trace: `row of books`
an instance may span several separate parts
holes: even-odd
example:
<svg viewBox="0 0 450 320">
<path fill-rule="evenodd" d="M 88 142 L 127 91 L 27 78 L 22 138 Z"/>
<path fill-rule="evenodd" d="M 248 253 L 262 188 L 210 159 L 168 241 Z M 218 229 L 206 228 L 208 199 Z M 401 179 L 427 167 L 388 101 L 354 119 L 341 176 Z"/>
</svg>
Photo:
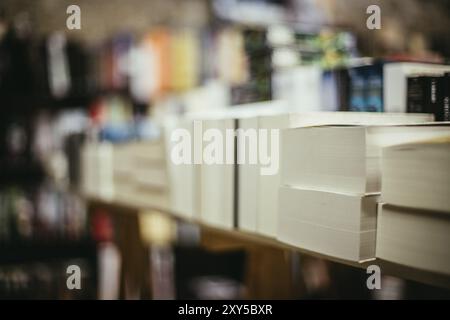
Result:
<svg viewBox="0 0 450 320">
<path fill-rule="evenodd" d="M 30 97 L 51 98 L 43 101 L 49 103 L 53 100 L 66 102 L 70 106 L 83 104 L 92 96 L 104 91 L 116 90 L 130 93 L 137 101 L 147 103 L 153 98 L 167 92 L 182 91 L 198 86 L 204 79 L 219 78 L 230 84 L 245 82 L 246 72 L 244 40 L 242 31 L 236 28 L 223 28 L 216 30 L 207 30 L 158 27 L 150 30 L 139 38 L 130 33 L 120 33 L 101 44 L 94 46 L 88 46 L 69 37 L 63 32 L 54 32 L 41 39 L 30 37 L 22 38 L 13 25 L 6 25 L 5 35 L 1 40 L 0 53 L 5 62 L 0 71 L 0 97 L 17 100 L 24 92 Z M 229 68 L 230 64 L 237 68 Z"/>
<path fill-rule="evenodd" d="M 4 138 L 0 144 L 0 161 L 2 165 L 2 173 L 0 177 L 0 243 L 52 241 L 59 239 L 70 241 L 75 241 L 86 236 L 86 212 L 85 203 L 73 189 L 78 186 L 80 169 L 79 164 L 79 148 L 83 143 L 87 119 L 86 115 L 81 110 L 68 110 L 52 113 L 47 110 L 40 110 L 29 117 L 22 115 L 10 115 L 2 120 L 1 133 Z"/>
<path fill-rule="evenodd" d="M 69 259 L 62 259 L 58 261 L 51 261 L 44 264 L 40 260 L 33 263 L 0 266 L 0 298 L 9 300 L 18 299 L 60 299 L 64 300 L 85 299 L 96 299 L 95 266 L 89 264 L 89 261 L 75 257 L 77 265 L 82 269 L 81 276 L 82 290 L 67 290 L 67 277 L 66 272 L 67 266 L 75 262 Z"/>
<path fill-rule="evenodd" d="M 140 168 L 135 160 L 109 156 L 113 161 L 99 161 L 99 171 L 112 166 L 117 174 L 117 169 L 124 165 L 128 166 L 127 177 L 134 181 L 135 188 L 127 192 L 118 191 L 110 199 L 167 210 L 183 217 L 225 229 L 238 229 L 274 238 L 304 249 L 347 260 L 360 262 L 377 257 L 377 206 L 383 199 L 382 186 L 384 170 L 383 149 L 390 146 L 449 135 L 449 124 L 432 122 L 434 116 L 426 114 L 394 114 L 338 112 L 274 114 L 267 113 L 254 117 L 254 111 L 245 112 L 243 108 L 238 108 L 225 115 L 206 118 L 183 118 L 166 127 L 166 133 L 163 142 L 165 149 L 145 148 L 143 143 L 132 152 L 131 145 L 113 146 L 115 155 L 122 148 L 129 148 L 124 157 L 154 157 L 158 154 L 159 162 L 167 164 L 157 169 L 165 178 L 163 185 L 167 192 L 164 203 L 159 202 L 148 189 L 143 191 L 141 199 L 137 199 L 140 181 L 138 177 L 142 178 L 148 173 L 148 182 L 154 185 L 160 180 L 154 171 L 154 164 L 147 163 Z M 240 149 L 238 139 L 232 141 L 232 149 L 225 140 L 216 151 L 232 161 L 221 164 L 214 162 L 208 164 L 201 161 L 175 164 L 171 158 L 177 140 L 170 137 L 174 129 L 183 129 L 192 139 L 191 156 L 200 148 L 203 153 L 210 140 L 204 140 L 203 134 L 211 129 L 225 138 L 229 130 L 243 129 L 246 149 Z M 247 160 L 256 142 L 258 152 L 268 152 L 267 157 L 277 156 L 277 146 L 280 142 L 280 170 L 268 175 L 261 175 L 261 168 L 267 168 L 267 164 L 245 162 L 237 164 L 237 159 L 243 155 Z M 442 205 L 432 210 L 448 210 L 444 196 L 448 190 L 446 167 L 442 161 L 440 168 L 435 164 L 431 166 L 429 172 L 441 178 L 441 196 L 426 202 Z M 420 181 L 425 185 L 423 198 L 433 196 L 429 189 L 435 184 L 429 176 Z M 268 129 L 268 141 L 256 134 L 253 141 L 251 130 Z M 281 129 L 280 140 L 270 138 L 270 129 Z M 117 180 L 106 184 L 106 191 L 111 184 L 120 189 L 126 184 Z M 448 264 L 445 269 L 431 271 L 449 272 Z M 420 183 L 417 181 L 408 179 L 407 184 Z M 93 186 L 91 193 L 102 189 Z M 444 256 L 435 255 L 438 262 Z M 380 254 L 380 258 L 394 260 Z M 415 163 L 428 163 L 416 159 Z"/>
<path fill-rule="evenodd" d="M 121 34 L 114 37 L 98 51 L 93 63 L 97 74 L 97 86 L 101 88 L 114 89 L 129 89 L 133 98 L 141 102 L 155 101 L 167 93 L 177 93 L 192 89 L 212 79 L 221 81 L 231 87 L 232 104 L 238 104 L 270 100 L 272 95 L 271 81 L 272 69 L 301 64 L 311 64 L 331 67 L 345 63 L 350 58 L 356 56 L 355 41 L 350 33 L 342 32 L 322 32 L 318 34 L 303 34 L 286 27 L 279 26 L 267 28 L 223 27 L 197 30 L 193 29 L 173 29 L 162 27 L 150 29 L 141 40 L 129 34 Z M 334 57 L 334 60 L 326 57 Z"/>
<path fill-rule="evenodd" d="M 54 239 L 77 240 L 86 236 L 86 211 L 84 202 L 79 196 L 71 192 L 61 190 L 50 185 L 44 185 L 35 190 L 31 191 L 18 188 L 11 188 L 0 191 L 0 243 L 10 243 L 16 241 L 53 241 Z"/>
<path fill-rule="evenodd" d="M 101 143 L 94 143 L 86 144 L 82 151 L 82 191 L 85 195 L 101 199 L 113 200 L 151 208 L 168 210 L 169 206 L 170 195 L 166 153 L 163 138 L 141 142 L 131 142 L 123 144 Z"/>
<path fill-rule="evenodd" d="M 403 118 L 391 119 L 386 115 L 372 121 L 363 120 L 357 125 L 351 125 L 351 117 L 343 121 L 334 121 L 336 125 L 301 127 L 298 123 L 291 128 L 283 130 L 281 136 L 281 176 L 258 176 L 258 170 L 247 165 L 237 168 L 239 180 L 237 202 L 237 228 L 275 237 L 281 241 L 311 251 L 346 260 L 361 262 L 377 258 L 433 272 L 450 274 L 450 260 L 445 247 L 448 243 L 450 206 L 448 198 L 450 182 L 450 172 L 448 164 L 450 127 L 448 123 L 425 123 L 428 119 L 417 115 Z M 258 128 L 271 127 L 267 124 L 268 118 L 273 127 L 281 127 L 279 116 L 258 118 Z"/>
<path fill-rule="evenodd" d="M 212 79 L 221 81 L 231 87 L 233 104 L 270 100 L 272 96 L 271 76 L 273 68 L 280 68 L 303 64 L 331 67 L 344 64 L 355 55 L 355 41 L 350 33 L 329 31 L 311 34 L 299 33 L 287 27 L 254 28 L 246 27 L 228 27 L 193 29 L 154 27 L 139 37 L 131 33 L 122 32 L 95 46 L 87 46 L 68 37 L 62 32 L 49 33 L 44 39 L 21 38 L 13 26 L 7 26 L 0 52 L 7 62 L 0 72 L 0 97 L 15 98 L 25 92 L 32 96 L 50 98 L 44 102 L 49 103 L 53 100 L 72 105 L 82 105 L 93 95 L 107 91 L 124 91 L 139 103 L 148 103 L 168 94 L 174 94 L 195 88 Z"/>
<path fill-rule="evenodd" d="M 418 91 L 417 86 L 408 85 L 408 78 L 412 77 L 425 78 L 419 74 L 434 74 L 433 79 L 441 79 L 438 92 L 448 92 L 448 84 L 443 75 L 450 67 L 445 65 L 440 65 L 425 63 L 399 62 L 388 62 L 364 66 L 325 70 L 315 65 L 276 69 L 272 73 L 271 89 L 274 100 L 283 100 L 291 112 L 341 111 L 411 113 L 433 113 L 437 121 L 445 121 L 447 116 L 445 94 L 437 94 L 432 107 L 425 100 L 431 89 L 424 88 Z M 236 90 L 231 90 L 221 81 L 210 81 L 200 87 L 186 91 L 175 96 L 168 96 L 158 100 L 150 111 L 153 121 L 164 123 L 165 114 L 194 113 L 206 113 L 221 112 L 229 106 L 236 109 L 241 108 L 242 104 L 233 106 Z M 155 131 L 149 123 L 148 118 L 144 115 L 136 117 L 136 108 L 129 99 L 111 96 L 98 99 L 93 105 L 91 114 L 97 114 L 93 120 L 101 126 L 100 138 L 113 141 L 124 140 L 139 137 Z M 380 76 L 377 81 L 364 80 L 364 84 L 375 83 L 382 86 L 377 89 L 364 90 L 360 91 L 351 89 L 354 83 L 352 74 L 356 74 L 361 71 L 365 74 L 376 74 Z M 418 94 L 410 93 L 414 89 Z M 376 103 L 378 107 L 373 107 Z M 130 125 L 133 121 L 137 122 Z"/>
<path fill-rule="evenodd" d="M 293 105 L 302 105 L 301 111 L 340 111 L 422 113 L 434 113 L 437 121 L 449 121 L 448 112 L 446 112 L 446 99 L 449 86 L 447 78 L 443 75 L 450 70 L 450 66 L 436 64 L 412 62 L 380 61 L 354 62 L 359 65 L 323 70 L 316 66 L 300 66 L 283 70 L 276 70 L 273 75 L 273 98 L 288 100 Z M 430 87 L 439 80 L 439 86 Z M 435 79 L 432 83 L 429 79 Z M 433 102 L 433 106 L 428 105 Z"/>
</svg>

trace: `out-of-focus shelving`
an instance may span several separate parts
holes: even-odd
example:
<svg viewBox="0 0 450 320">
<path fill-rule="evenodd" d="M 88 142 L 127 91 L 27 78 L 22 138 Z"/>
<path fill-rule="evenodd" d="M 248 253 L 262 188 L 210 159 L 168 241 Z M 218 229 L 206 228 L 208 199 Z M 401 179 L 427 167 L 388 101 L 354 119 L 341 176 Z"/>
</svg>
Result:
<svg viewBox="0 0 450 320">
<path fill-rule="evenodd" d="M 387 275 L 417 282 L 442 288 L 450 288 L 450 277 L 445 275 L 433 273 L 401 265 L 378 259 L 367 261 L 360 263 L 344 260 L 314 252 L 280 242 L 276 239 L 253 233 L 234 229 L 229 230 L 208 225 L 195 219 L 188 219 L 180 216 L 163 208 L 151 207 L 128 203 L 121 201 L 107 200 L 96 197 L 88 197 L 88 201 L 94 206 L 101 206 L 118 209 L 122 209 L 123 212 L 158 212 L 166 214 L 172 218 L 194 224 L 200 226 L 201 238 L 201 245 L 211 250 L 226 250 L 232 248 L 237 248 L 244 245 L 253 244 L 286 251 L 294 251 L 299 253 L 305 255 L 355 268 L 364 269 L 371 265 L 375 265 L 379 266 L 383 275 Z"/>
<path fill-rule="evenodd" d="M 0 264 L 14 264 L 30 262 L 40 262 L 56 260 L 73 259 L 86 259 L 95 262 L 97 255 L 97 250 L 94 242 L 87 240 L 80 240 L 78 241 L 35 241 L 31 242 L 23 241 L 11 243 L 4 243 L 0 244 Z"/>
</svg>

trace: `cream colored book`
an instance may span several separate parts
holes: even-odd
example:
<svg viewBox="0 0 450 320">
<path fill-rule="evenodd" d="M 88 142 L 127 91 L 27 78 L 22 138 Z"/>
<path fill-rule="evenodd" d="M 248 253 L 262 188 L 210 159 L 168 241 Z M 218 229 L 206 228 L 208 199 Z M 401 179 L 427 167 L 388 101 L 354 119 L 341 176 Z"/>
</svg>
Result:
<svg viewBox="0 0 450 320">
<path fill-rule="evenodd" d="M 257 232 L 266 236 L 275 237 L 277 232 L 277 225 L 278 197 L 278 189 L 281 182 L 280 169 L 279 166 L 277 172 L 271 175 L 263 175 L 259 171 L 258 194 L 258 205 L 257 228 Z M 279 130 L 289 127 L 289 116 L 283 115 L 277 115 L 273 116 L 269 116 L 259 117 L 258 120 L 259 129 L 266 130 Z M 273 140 L 269 139 L 266 141 L 259 141 L 259 147 L 261 147 L 264 142 L 266 145 L 267 155 L 272 155 L 272 148 L 276 147 L 272 144 Z M 270 160 L 280 163 L 281 161 L 280 157 L 282 156 L 278 148 L 277 154 L 274 154 L 276 158 Z M 281 142 L 278 139 L 277 143 L 279 148 Z M 272 133 L 268 132 L 266 136 L 270 137 Z"/>
<path fill-rule="evenodd" d="M 250 152 L 257 152 L 257 141 L 258 117 L 242 118 L 238 120 L 238 128 L 243 130 L 243 137 L 245 140 L 245 148 L 242 150 L 238 149 L 237 152 L 242 152 L 245 157 L 245 162 L 237 166 L 238 174 L 238 195 L 237 199 L 238 203 L 237 209 L 238 221 L 238 228 L 245 231 L 252 232 L 257 232 L 258 213 L 259 213 L 258 199 L 260 176 L 259 167 L 259 163 L 250 163 Z"/>
<path fill-rule="evenodd" d="M 82 153 L 82 191 L 86 196 L 102 198 L 108 200 L 112 200 L 116 193 L 114 182 L 114 148 L 112 144 L 108 143 L 88 143 L 83 146 Z"/>
<path fill-rule="evenodd" d="M 196 141 L 195 143 L 202 146 L 202 163 L 200 166 L 200 186 L 201 190 L 200 203 L 200 218 L 203 223 L 222 228 L 229 229 L 234 228 L 235 224 L 235 180 L 234 147 L 227 151 L 227 144 L 224 140 L 227 130 L 235 130 L 235 119 L 212 119 L 202 121 L 202 132 L 201 137 L 202 141 Z M 208 152 L 208 145 L 213 147 L 214 138 L 209 139 L 205 134 L 209 129 L 213 129 L 210 133 L 218 133 L 216 140 L 224 139 L 222 145 L 218 147 L 216 151 L 221 154 L 215 154 L 215 152 Z M 218 159 L 223 161 L 223 163 L 218 163 L 214 161 L 212 163 L 208 163 L 206 154 L 216 155 Z M 227 164 L 227 157 L 232 160 Z"/>
<path fill-rule="evenodd" d="M 281 241 L 300 248 L 341 259 L 359 262 L 375 258 L 376 217 L 378 196 L 370 196 L 354 195 L 308 190 L 285 186 L 281 186 L 280 190 L 277 238 Z"/>
<path fill-rule="evenodd" d="M 382 179 L 382 186 L 381 191 L 382 197 L 382 201 L 390 204 L 407 207 L 420 209 L 437 211 L 443 213 L 450 214 L 450 127 L 447 127 L 448 136 L 440 139 L 435 139 L 393 146 L 383 149 L 381 165 Z"/>
<path fill-rule="evenodd" d="M 178 163 L 171 158 L 176 155 L 172 154 L 179 151 L 175 147 L 182 140 L 172 140 L 172 134 L 177 130 L 183 130 L 189 137 L 193 138 L 193 121 L 185 119 L 177 119 L 166 124 L 165 129 L 166 135 L 168 167 L 168 178 L 170 182 L 170 206 L 172 212 L 183 217 L 190 219 L 199 217 L 200 205 L 200 165 L 196 164 L 192 162 L 193 144 L 188 151 L 191 155 L 191 159 L 184 163 Z"/>
<path fill-rule="evenodd" d="M 411 267 L 433 272 L 450 275 L 450 251 L 448 246 L 450 242 L 450 219 L 448 215 L 444 215 L 436 212 L 429 212 L 421 210 L 414 210 L 402 207 L 386 205 L 380 205 L 378 216 L 377 242 L 376 255 L 378 258 Z"/>
<path fill-rule="evenodd" d="M 383 147 L 414 141 L 418 139 L 426 139 L 440 137 L 449 134 L 450 126 L 433 123 L 416 125 L 364 126 L 328 126 L 301 128 L 285 130 L 282 134 L 282 184 L 303 188 L 326 191 L 359 194 L 379 193 L 381 189 L 381 152 Z"/>
</svg>

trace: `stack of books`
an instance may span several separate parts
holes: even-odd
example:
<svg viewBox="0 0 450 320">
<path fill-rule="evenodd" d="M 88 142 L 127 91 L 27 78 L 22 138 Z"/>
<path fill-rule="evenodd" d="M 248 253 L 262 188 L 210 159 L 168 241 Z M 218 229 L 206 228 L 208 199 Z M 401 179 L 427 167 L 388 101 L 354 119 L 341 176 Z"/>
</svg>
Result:
<svg viewBox="0 0 450 320">
<path fill-rule="evenodd" d="M 82 154 L 83 178 L 83 191 L 86 196 L 135 205 L 160 209 L 168 209 L 170 200 L 170 181 L 168 176 L 165 144 L 163 138 L 153 141 L 130 142 L 125 144 L 97 143 L 90 143 L 85 145 Z"/>
<path fill-rule="evenodd" d="M 281 185 L 279 193 L 278 230 L 277 236 L 279 240 L 308 250 L 346 260 L 359 262 L 375 258 L 377 205 L 381 188 L 380 174 L 381 149 L 387 146 L 443 136 L 448 133 L 447 127 L 431 124 L 418 125 L 340 126 L 327 126 L 291 129 L 282 132 L 282 166 Z"/>
<path fill-rule="evenodd" d="M 163 209 L 169 208 L 170 192 L 170 185 L 167 172 L 167 162 L 165 145 L 163 139 L 149 141 L 139 141 L 116 146 L 114 152 L 114 182 L 116 193 L 116 199 L 122 202 L 131 201 L 141 206 Z"/>
<path fill-rule="evenodd" d="M 447 125 L 447 137 L 399 145 L 383 149 L 381 170 L 382 178 L 381 199 L 383 203 L 379 206 L 376 256 L 381 259 L 420 269 L 443 274 L 450 274 L 450 252 L 447 247 L 450 242 L 450 127 Z"/>
<path fill-rule="evenodd" d="M 279 187 L 281 183 L 281 175 L 285 158 L 289 156 L 285 149 L 300 149 L 303 145 L 295 141 L 291 141 L 292 144 L 283 148 L 283 144 L 280 140 L 283 129 L 335 124 L 350 125 L 363 125 L 417 123 L 432 121 L 434 117 L 424 114 L 418 115 L 370 113 L 358 112 L 302 112 L 273 115 L 265 115 L 238 120 L 238 128 L 243 130 L 256 129 L 258 133 L 262 130 L 267 130 L 267 139 L 261 139 L 262 136 L 257 135 L 257 151 L 267 155 L 268 157 L 275 156 L 271 161 L 273 167 L 279 170 L 267 175 L 262 175 L 261 168 L 267 168 L 268 164 L 239 164 L 238 169 L 238 189 L 237 206 L 238 228 L 245 231 L 257 233 L 274 239 L 277 235 L 277 228 L 279 204 Z M 278 129 L 280 134 L 274 141 L 270 138 L 273 129 Z M 271 150 L 277 146 L 273 145 L 273 142 L 279 142 L 279 150 Z M 307 142 L 314 143 L 314 139 Z M 279 161 L 278 167 L 274 164 Z"/>
</svg>

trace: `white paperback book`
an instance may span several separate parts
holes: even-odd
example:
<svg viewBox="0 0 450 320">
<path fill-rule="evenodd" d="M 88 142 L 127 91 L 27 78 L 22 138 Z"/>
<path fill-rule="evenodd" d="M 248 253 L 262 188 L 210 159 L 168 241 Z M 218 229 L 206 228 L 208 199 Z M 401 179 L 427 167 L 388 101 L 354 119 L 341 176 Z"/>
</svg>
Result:
<svg viewBox="0 0 450 320">
<path fill-rule="evenodd" d="M 288 119 L 288 127 L 293 128 L 328 125 L 359 125 L 363 126 L 380 125 L 414 124 L 434 121 L 434 116 L 430 114 L 382 113 L 369 112 L 300 112 L 296 113 L 291 113 L 287 115 Z"/>
<path fill-rule="evenodd" d="M 246 160 L 237 166 L 238 174 L 238 195 L 237 199 L 238 203 L 237 209 L 238 223 L 238 228 L 248 232 L 256 232 L 257 227 L 258 209 L 258 197 L 259 175 L 260 175 L 258 162 L 254 163 L 250 163 L 250 153 L 257 152 L 257 141 L 258 117 L 250 117 L 248 118 L 243 118 L 238 120 L 238 128 L 243 130 L 241 137 L 246 140 L 242 143 L 243 149 L 242 151 L 238 146 L 237 152 L 239 157 L 241 154 L 246 157 L 242 159 Z"/>
<path fill-rule="evenodd" d="M 149 140 L 129 143 L 122 145 L 114 145 L 114 162 L 113 166 L 115 191 L 114 200 L 118 201 L 122 203 L 162 210 L 169 210 L 169 201 L 171 186 L 168 175 L 167 166 L 166 148 L 164 138 L 162 137 L 154 140 Z"/>
<path fill-rule="evenodd" d="M 214 119 L 201 121 L 202 125 L 201 143 L 202 147 L 203 161 L 200 167 L 200 186 L 201 190 L 200 203 L 200 218 L 202 222 L 215 226 L 230 229 L 234 227 L 235 223 L 235 164 L 234 147 L 228 144 L 233 143 L 234 146 L 234 138 L 230 142 L 227 138 L 227 131 L 234 133 L 236 120 L 228 118 L 226 119 Z M 213 155 L 212 163 L 208 163 L 208 155 Z M 220 147 L 214 142 L 223 141 Z M 215 159 L 223 162 L 218 164 Z M 208 131 L 212 136 L 206 135 Z M 196 140 L 197 145 L 201 145 Z"/>
<path fill-rule="evenodd" d="M 164 129 L 166 133 L 167 156 L 168 162 L 168 175 L 170 183 L 170 209 L 175 214 L 188 219 L 198 218 L 200 207 L 199 199 L 200 195 L 200 165 L 192 162 L 193 148 L 192 142 L 188 151 L 182 147 L 183 139 L 186 139 L 191 142 L 194 136 L 193 131 L 193 121 L 189 119 L 174 119 L 171 121 L 167 121 Z"/>
<path fill-rule="evenodd" d="M 257 232 L 265 236 L 274 237 L 276 236 L 277 224 L 276 214 L 278 209 L 278 188 L 280 184 L 280 180 L 279 167 L 276 173 L 269 175 L 262 175 L 258 168 L 258 201 Z M 289 115 L 277 115 L 275 116 L 259 117 L 258 122 L 259 129 L 265 130 L 280 129 L 287 128 L 289 125 Z M 272 145 L 271 134 L 269 131 L 267 134 L 267 141 L 258 141 L 258 148 L 260 148 L 264 142 L 266 145 L 267 155 L 272 155 L 272 149 L 276 145 Z M 281 151 L 277 150 L 274 155 L 279 156 Z M 271 159 L 272 162 L 276 161 L 280 162 L 279 159 Z M 280 145 L 279 141 L 276 141 L 277 145 Z"/>
<path fill-rule="evenodd" d="M 382 183 L 381 194 L 383 202 L 399 206 L 428 210 L 438 211 L 444 213 L 450 214 L 450 127 L 448 127 L 447 136 L 441 139 L 436 139 L 416 142 L 394 146 L 383 149 L 381 165 L 382 177 Z"/>
<path fill-rule="evenodd" d="M 273 92 L 274 99 L 285 100 L 290 106 L 298 105 L 301 112 L 311 112 L 322 111 L 322 99 L 321 95 L 322 75 L 322 71 L 320 67 L 316 66 L 300 66 L 298 67 L 275 71 L 272 78 Z"/>
<path fill-rule="evenodd" d="M 421 210 L 416 210 L 383 204 L 379 206 L 378 219 L 376 257 L 378 258 L 407 266 L 437 273 L 450 274 L 450 251 L 448 246 L 450 242 L 450 220 L 448 215 L 443 214 L 436 212 L 428 212 Z"/>
<path fill-rule="evenodd" d="M 282 175 L 281 184 L 295 186 L 302 188 L 354 194 L 362 194 L 379 193 L 381 189 L 381 152 L 383 147 L 414 141 L 418 139 L 428 139 L 448 135 L 449 130 L 448 126 L 429 123 L 430 124 L 377 126 L 326 126 L 290 129 L 283 131 L 282 136 Z"/>
<path fill-rule="evenodd" d="M 114 181 L 114 148 L 112 144 L 108 143 L 88 143 L 83 146 L 82 153 L 82 170 L 83 174 L 82 181 L 83 193 L 88 196 L 101 198 L 107 200 L 111 200 L 116 196 Z"/>
<path fill-rule="evenodd" d="M 377 201 L 379 196 L 373 195 L 369 196 L 344 194 L 301 189 L 287 186 L 281 186 L 279 192 L 280 196 L 277 238 L 281 241 L 300 248 L 341 259 L 358 262 L 369 260 L 375 258 L 376 226 Z"/>
</svg>

